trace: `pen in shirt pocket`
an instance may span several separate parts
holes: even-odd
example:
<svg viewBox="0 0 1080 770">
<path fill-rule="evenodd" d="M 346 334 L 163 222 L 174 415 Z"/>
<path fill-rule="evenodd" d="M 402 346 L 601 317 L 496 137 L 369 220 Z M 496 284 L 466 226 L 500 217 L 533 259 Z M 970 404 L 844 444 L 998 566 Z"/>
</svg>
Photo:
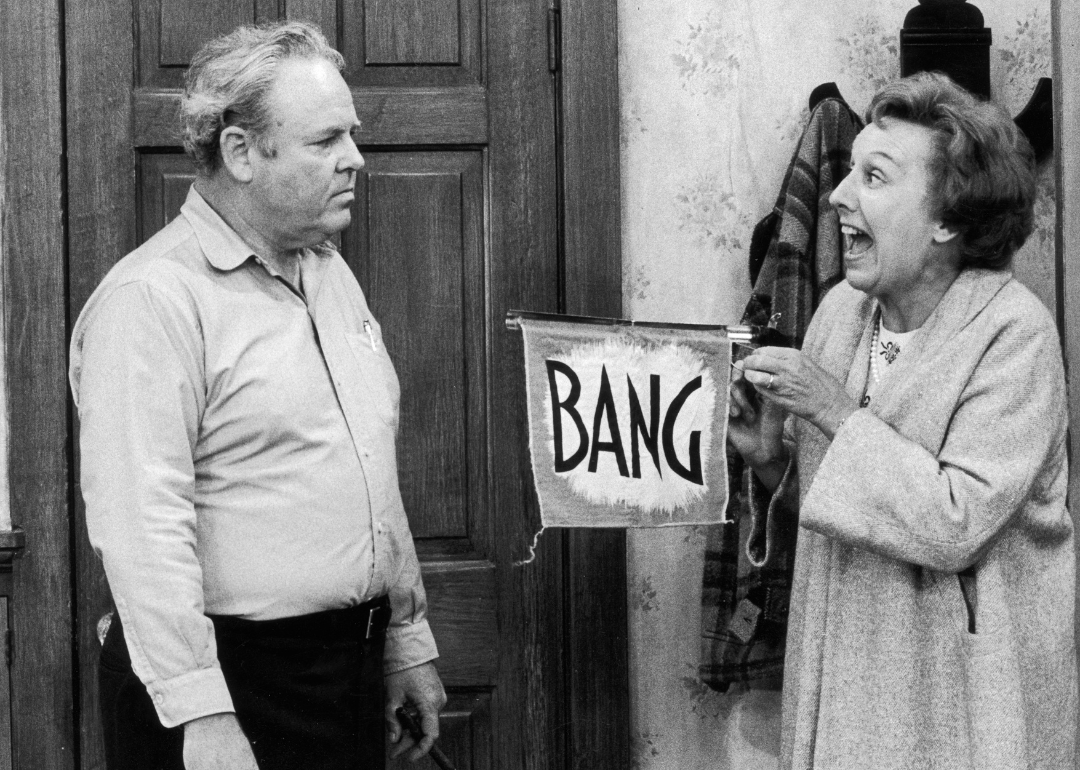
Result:
<svg viewBox="0 0 1080 770">
<path fill-rule="evenodd" d="M 377 344 L 373 330 L 370 321 L 364 319 L 363 326 L 369 338 L 372 350 L 377 350 Z"/>
</svg>

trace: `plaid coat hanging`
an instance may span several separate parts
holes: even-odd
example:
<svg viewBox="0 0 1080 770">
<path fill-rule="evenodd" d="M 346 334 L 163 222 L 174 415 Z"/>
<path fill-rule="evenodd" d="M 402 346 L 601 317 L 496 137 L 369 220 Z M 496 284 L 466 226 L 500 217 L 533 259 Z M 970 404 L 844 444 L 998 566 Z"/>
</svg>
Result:
<svg viewBox="0 0 1080 770">
<path fill-rule="evenodd" d="M 787 172 L 774 210 L 755 227 L 751 243 L 750 266 L 753 291 L 742 322 L 764 325 L 774 313 L 780 313 L 777 328 L 795 347 L 800 347 L 812 315 L 825 293 L 843 278 L 839 217 L 827 200 L 847 172 L 852 144 L 863 123 L 841 98 L 825 98 L 814 107 Z M 725 692 L 730 684 L 779 677 L 783 671 L 787 618 L 795 544 L 795 530 L 762 531 L 749 514 L 748 494 L 750 473 L 736 453 L 729 453 L 729 492 L 727 517 L 737 524 L 710 527 L 707 534 L 702 599 L 702 656 L 699 675 L 712 688 Z"/>
</svg>

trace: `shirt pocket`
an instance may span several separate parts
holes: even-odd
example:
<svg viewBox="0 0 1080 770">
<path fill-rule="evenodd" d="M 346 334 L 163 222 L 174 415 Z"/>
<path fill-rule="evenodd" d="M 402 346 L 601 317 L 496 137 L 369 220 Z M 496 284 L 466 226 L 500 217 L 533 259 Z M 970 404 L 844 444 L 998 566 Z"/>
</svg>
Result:
<svg viewBox="0 0 1080 770">
<path fill-rule="evenodd" d="M 352 352 L 374 412 L 396 431 L 399 425 L 400 387 L 393 364 L 381 342 L 381 336 L 374 332 L 359 334 L 345 331 L 344 335 Z"/>
</svg>

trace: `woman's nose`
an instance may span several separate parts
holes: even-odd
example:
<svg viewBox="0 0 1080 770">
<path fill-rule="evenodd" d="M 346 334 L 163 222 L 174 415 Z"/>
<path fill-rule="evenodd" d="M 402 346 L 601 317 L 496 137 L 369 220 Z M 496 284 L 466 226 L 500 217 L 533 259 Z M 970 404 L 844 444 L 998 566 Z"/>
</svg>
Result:
<svg viewBox="0 0 1080 770">
<path fill-rule="evenodd" d="M 852 210 L 851 193 L 850 189 L 851 181 L 854 175 L 849 172 L 829 196 L 829 203 L 835 208 L 842 208 Z"/>
</svg>

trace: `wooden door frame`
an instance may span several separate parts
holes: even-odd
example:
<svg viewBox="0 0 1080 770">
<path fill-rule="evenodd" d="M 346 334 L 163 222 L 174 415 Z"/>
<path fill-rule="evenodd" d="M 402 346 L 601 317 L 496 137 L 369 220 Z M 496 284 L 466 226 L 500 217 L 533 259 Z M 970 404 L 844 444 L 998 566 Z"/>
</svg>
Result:
<svg viewBox="0 0 1080 770">
<path fill-rule="evenodd" d="M 1056 283 L 1058 324 L 1063 340 L 1067 376 L 1069 383 L 1068 406 L 1070 424 L 1069 439 L 1070 470 L 1069 475 L 1070 502 L 1074 523 L 1080 528 L 1080 440 L 1080 297 L 1080 168 L 1080 94 L 1076 91 L 1080 83 L 1080 7 L 1072 0 L 1052 0 L 1054 107 L 1054 140 L 1056 164 Z M 1080 584 L 1078 582 L 1076 623 L 1077 635 L 1080 639 Z M 1075 766 L 1080 769 L 1080 751 Z M 1080 551 L 1080 537 L 1076 545 Z"/>
<path fill-rule="evenodd" d="M 65 39 L 64 24 L 80 23 L 89 6 L 78 0 L 58 0 L 52 3 L 9 3 L 0 39 L 0 80 L 3 84 L 1 151 L 4 159 L 0 205 L 4 272 L 6 369 L 9 396 L 11 505 L 13 519 L 27 531 L 27 549 L 14 568 L 12 614 L 15 653 L 12 667 L 13 753 L 16 770 L 65 770 L 76 767 L 80 732 L 77 702 L 87 703 L 75 677 L 72 542 L 83 535 L 82 522 L 73 522 L 72 431 L 66 372 L 70 322 L 67 309 L 69 240 L 80 239 L 79 249 L 124 247 L 131 238 L 125 206 L 134 204 L 120 190 L 110 210 L 89 212 L 67 210 L 67 178 L 93 179 L 94 169 L 81 161 L 90 156 L 99 164 L 127 163 L 120 146 L 84 145 L 72 155 L 80 161 L 67 167 L 68 142 L 78 146 L 80 114 L 68 112 L 68 66 L 101 52 L 75 48 Z M 561 143 L 562 268 L 560 299 L 566 312 L 621 315 L 621 268 L 616 0 L 563 0 L 558 114 Z M 626 624 L 625 543 L 622 531 L 567 531 L 562 535 L 565 627 L 564 665 L 567 702 L 566 767 L 623 770 L 628 764 L 629 709 Z M 96 89 L 101 101 L 83 109 L 111 109 L 122 124 L 130 112 L 125 72 Z M 99 40 L 130 34 L 130 19 L 119 19 Z"/>
<path fill-rule="evenodd" d="M 557 84 L 563 232 L 562 310 L 571 314 L 622 317 L 622 277 L 617 0 L 562 0 L 560 10 L 562 34 L 561 61 Z M 564 591 L 567 596 L 566 643 L 570 727 L 568 769 L 624 770 L 630 763 L 630 729 L 625 531 L 621 530 L 578 530 L 565 532 L 566 570 Z"/>
<path fill-rule="evenodd" d="M 11 611 L 13 639 L 12 679 L 12 751 L 15 769 L 68 770 L 75 760 L 70 541 L 70 433 L 66 373 L 66 291 L 65 132 L 63 103 L 63 19 L 61 3 L 7 3 L 0 38 L 0 70 L 3 74 L 3 196 L 2 200 L 4 318 L 10 435 L 11 518 L 29 534 L 27 549 L 14 566 Z"/>
</svg>

